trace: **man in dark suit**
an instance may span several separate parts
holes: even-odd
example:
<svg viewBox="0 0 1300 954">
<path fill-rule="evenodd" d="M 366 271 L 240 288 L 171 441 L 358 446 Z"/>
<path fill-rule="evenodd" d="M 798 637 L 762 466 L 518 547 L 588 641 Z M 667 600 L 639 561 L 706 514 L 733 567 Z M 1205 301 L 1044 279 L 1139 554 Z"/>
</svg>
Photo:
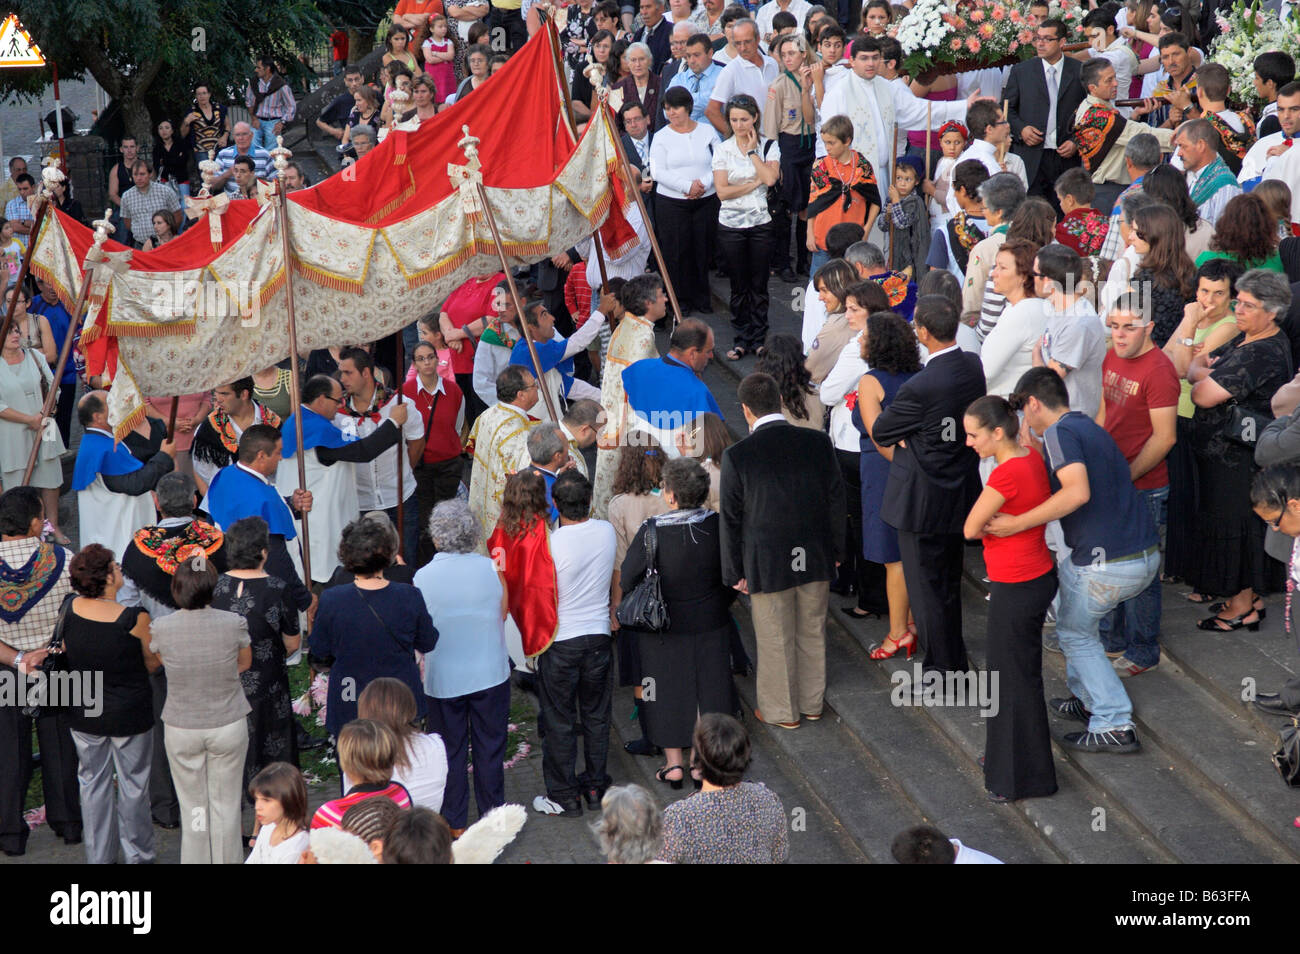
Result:
<svg viewBox="0 0 1300 954">
<path fill-rule="evenodd" d="M 639 103 L 630 102 L 621 107 L 620 114 L 625 131 L 621 136 L 622 145 L 629 162 L 641 175 L 641 186 L 642 198 L 650 218 L 649 226 L 654 227 L 654 184 L 649 175 L 648 171 L 650 148 L 653 135 L 652 124 Z"/>
<path fill-rule="evenodd" d="M 833 446 L 825 433 L 791 425 L 781 415 L 781 396 L 776 380 L 765 373 L 752 373 L 742 381 L 737 392 L 751 435 L 723 452 L 720 489 L 722 569 L 723 582 L 750 596 L 758 655 L 756 681 L 759 720 L 788 729 L 798 728 L 800 715 L 812 721 L 821 718 L 825 688 L 825 627 L 830 581 L 844 556 L 842 527 L 845 493 Z"/>
<path fill-rule="evenodd" d="M 665 62 L 659 72 L 661 83 L 660 90 L 666 90 L 668 85 L 680 70 L 687 69 L 684 59 L 687 41 L 695 34 L 696 28 L 694 24 L 688 21 L 674 24 L 670 37 L 670 50 L 671 58 Z M 657 128 L 662 124 L 662 115 L 650 118 L 652 127 Z"/>
<path fill-rule="evenodd" d="M 650 49 L 652 56 L 652 72 L 658 73 L 670 57 L 670 37 L 673 26 L 664 15 L 664 0 L 639 0 L 639 10 L 644 25 L 635 32 L 634 40 L 645 43 Z"/>
<path fill-rule="evenodd" d="M 964 543 L 961 526 L 981 490 L 976 453 L 966 446 L 963 425 L 964 410 L 987 390 L 979 357 L 961 350 L 954 344 L 960 316 L 946 297 L 929 295 L 919 298 L 914 313 L 916 336 L 929 352 L 924 368 L 900 388 L 894 400 L 877 419 L 872 436 L 879 446 L 896 446 L 881 511 L 883 521 L 897 529 L 903 568 L 926 670 L 965 672 L 969 666 L 963 638 L 960 588 Z"/>
<path fill-rule="evenodd" d="M 1079 165 L 1081 161 L 1071 134 L 1076 110 L 1087 94 L 1080 82 L 1081 62 L 1063 54 L 1062 49 L 1067 27 L 1059 20 L 1047 19 L 1034 30 L 1037 57 L 1015 64 L 1009 73 L 1003 94 L 1013 137 L 1012 151 L 1024 161 L 1030 195 L 1044 196 L 1060 212 L 1054 186 L 1056 179 L 1067 169 Z"/>
</svg>

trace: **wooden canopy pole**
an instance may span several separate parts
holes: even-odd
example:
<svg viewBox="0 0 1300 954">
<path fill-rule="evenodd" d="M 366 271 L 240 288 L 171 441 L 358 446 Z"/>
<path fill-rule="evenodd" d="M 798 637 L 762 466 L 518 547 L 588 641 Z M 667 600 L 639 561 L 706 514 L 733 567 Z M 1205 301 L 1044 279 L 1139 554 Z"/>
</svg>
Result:
<svg viewBox="0 0 1300 954">
<path fill-rule="evenodd" d="M 560 420 L 552 396 L 544 385 L 544 377 L 537 352 L 529 330 L 522 301 L 509 264 L 493 213 L 489 205 L 486 190 L 479 181 L 476 185 L 477 194 L 506 278 L 512 299 L 519 317 L 521 331 L 531 358 L 539 389 L 554 423 L 559 424 Z"/>
<path fill-rule="evenodd" d="M 95 223 L 96 229 L 94 242 L 85 259 L 83 275 L 77 298 L 70 314 L 70 320 L 53 373 L 50 389 L 44 400 L 41 413 L 43 430 L 35 436 L 21 485 L 28 485 L 35 468 L 44 433 L 45 422 L 53 413 L 58 396 L 59 386 L 70 355 L 72 344 L 80 328 L 93 283 L 94 267 L 101 259 L 102 247 L 113 227 L 109 221 L 112 209 L 106 209 L 103 219 Z M 7 319 L 4 326 L 6 334 L 11 321 Z M 12 307 L 8 318 L 12 319 Z M 34 237 L 29 250 L 35 243 Z"/>
<path fill-rule="evenodd" d="M 291 154 L 284 146 L 281 136 L 274 160 L 278 171 L 277 208 L 280 221 L 280 236 L 285 282 L 288 335 L 291 355 L 294 359 L 295 371 L 290 378 L 290 386 L 297 450 L 296 456 L 299 489 L 306 490 L 305 461 L 303 447 L 302 408 L 296 362 L 298 353 L 291 245 L 289 232 L 288 197 L 283 171 Z M 305 511 L 300 515 L 302 531 L 302 560 L 306 586 L 310 589 L 312 583 L 311 572 L 308 515 Z"/>
<path fill-rule="evenodd" d="M 683 320 L 681 310 L 670 275 L 640 192 L 633 179 L 630 166 L 615 124 L 607 101 L 601 101 L 601 109 L 611 131 L 611 136 L 619 162 L 619 168 L 628 189 L 633 197 L 642 217 L 652 249 L 660 270 L 660 275 L 672 306 L 674 315 L 674 328 Z"/>
<path fill-rule="evenodd" d="M 21 289 L 24 281 L 28 276 L 33 255 L 50 200 L 46 192 L 42 189 L 34 216 L 32 227 L 16 280 L 11 287 Z M 5 316 L 0 327 L 0 342 L 5 341 L 14 316 L 17 294 L 6 305 Z"/>
</svg>

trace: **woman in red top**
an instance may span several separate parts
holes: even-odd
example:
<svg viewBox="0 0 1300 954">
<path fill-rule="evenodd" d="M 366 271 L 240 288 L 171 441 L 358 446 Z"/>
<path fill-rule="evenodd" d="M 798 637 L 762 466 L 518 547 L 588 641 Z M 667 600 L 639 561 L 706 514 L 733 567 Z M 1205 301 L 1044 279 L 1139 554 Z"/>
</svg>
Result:
<svg viewBox="0 0 1300 954">
<path fill-rule="evenodd" d="M 1037 450 L 1020 445 L 1018 417 L 1004 398 L 989 395 L 972 402 L 963 419 L 967 444 L 982 458 L 994 457 L 997 465 L 965 521 L 964 534 L 969 539 L 982 539 L 991 594 L 988 610 L 988 651 L 986 675 L 991 681 L 992 715 L 988 720 L 985 756 L 985 783 L 990 799 L 997 802 L 1050 795 L 1057 791 L 1041 671 L 1042 663 L 1041 633 L 1046 611 L 1057 590 L 1056 569 L 1041 526 L 1005 537 L 985 536 L 984 527 L 997 512 L 1018 515 L 1039 506 L 1051 496 L 1046 466 Z"/>
</svg>

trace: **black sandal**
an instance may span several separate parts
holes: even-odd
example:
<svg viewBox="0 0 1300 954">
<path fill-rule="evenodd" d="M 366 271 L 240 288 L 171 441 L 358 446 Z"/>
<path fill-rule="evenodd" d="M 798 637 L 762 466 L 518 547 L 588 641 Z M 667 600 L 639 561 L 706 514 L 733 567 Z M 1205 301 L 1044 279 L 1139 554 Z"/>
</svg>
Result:
<svg viewBox="0 0 1300 954">
<path fill-rule="evenodd" d="M 1214 602 L 1214 596 L 1207 594 L 1203 594 L 1194 591 L 1185 595 L 1184 598 L 1189 602 L 1199 605 L 1208 604 Z"/>
<path fill-rule="evenodd" d="M 1197 622 L 1197 628 L 1204 631 L 1225 633 L 1234 631 L 1243 627 L 1252 632 L 1258 631 L 1260 627 L 1260 616 L 1253 622 L 1245 623 L 1246 616 L 1259 613 L 1253 608 L 1249 613 L 1230 619 L 1225 619 L 1215 615 Z"/>
<path fill-rule="evenodd" d="M 680 764 L 670 766 L 664 765 L 655 772 L 656 779 L 667 784 L 674 790 L 678 790 L 682 789 L 684 782 L 684 778 L 679 778 L 675 780 L 666 778 L 667 773 L 675 770 L 681 771 L 684 777 L 686 772 L 684 767 Z"/>
<path fill-rule="evenodd" d="M 744 358 L 749 353 L 746 349 L 740 346 L 736 346 L 725 353 L 726 358 L 731 361 L 738 361 Z"/>
</svg>

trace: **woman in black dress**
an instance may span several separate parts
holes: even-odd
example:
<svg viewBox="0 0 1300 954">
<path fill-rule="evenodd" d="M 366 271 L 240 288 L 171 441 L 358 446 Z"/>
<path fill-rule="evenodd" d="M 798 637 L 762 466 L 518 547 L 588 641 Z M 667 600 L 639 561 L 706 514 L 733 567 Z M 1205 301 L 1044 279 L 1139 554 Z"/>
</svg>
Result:
<svg viewBox="0 0 1300 954">
<path fill-rule="evenodd" d="M 296 733 L 285 657 L 297 651 L 300 643 L 298 611 L 292 604 L 284 581 L 263 571 L 269 545 L 268 526 L 262 518 L 253 516 L 238 520 L 225 531 L 228 571 L 219 578 L 213 594 L 212 608 L 236 613 L 246 620 L 251 641 L 252 665 L 239 675 L 251 710 L 249 717 L 249 748 L 244 769 L 245 787 L 260 770 L 277 761 L 298 765 Z"/>
<path fill-rule="evenodd" d="M 1240 334 L 1208 355 L 1203 352 L 1192 359 L 1187 376 L 1195 409 L 1191 440 L 1199 481 L 1198 510 L 1193 526 L 1193 560 L 1186 577 L 1197 593 L 1227 597 L 1225 601 L 1210 607 L 1216 614 L 1198 622 L 1199 629 L 1225 633 L 1245 626 L 1256 631 L 1264 612 L 1257 595 L 1280 582 L 1281 565 L 1267 558 L 1264 549 L 1265 526 L 1251 510 L 1250 489 L 1255 470 L 1254 458 L 1255 442 L 1271 416 L 1271 399 L 1279 387 L 1292 379 L 1295 366 L 1287 339 L 1276 324 L 1289 308 L 1291 295 L 1284 275 L 1256 268 L 1236 281 L 1236 321 Z M 1247 420 L 1234 420 L 1234 407 L 1253 415 Z"/>
<path fill-rule="evenodd" d="M 645 541 L 647 527 L 654 523 L 657 538 L 655 563 L 659 571 L 663 596 L 668 606 L 670 625 L 664 632 L 638 634 L 648 739 L 665 750 L 666 761 L 656 777 L 680 790 L 689 761 L 692 736 L 698 715 L 709 712 L 729 713 L 734 707 L 728 648 L 732 626 L 729 606 L 737 593 L 722 583 L 719 515 L 706 507 L 710 479 L 699 462 L 681 457 L 663 465 L 664 495 L 670 511 L 647 520 L 629 546 L 621 571 L 622 592 L 630 593 L 642 579 L 647 568 Z"/>
</svg>

